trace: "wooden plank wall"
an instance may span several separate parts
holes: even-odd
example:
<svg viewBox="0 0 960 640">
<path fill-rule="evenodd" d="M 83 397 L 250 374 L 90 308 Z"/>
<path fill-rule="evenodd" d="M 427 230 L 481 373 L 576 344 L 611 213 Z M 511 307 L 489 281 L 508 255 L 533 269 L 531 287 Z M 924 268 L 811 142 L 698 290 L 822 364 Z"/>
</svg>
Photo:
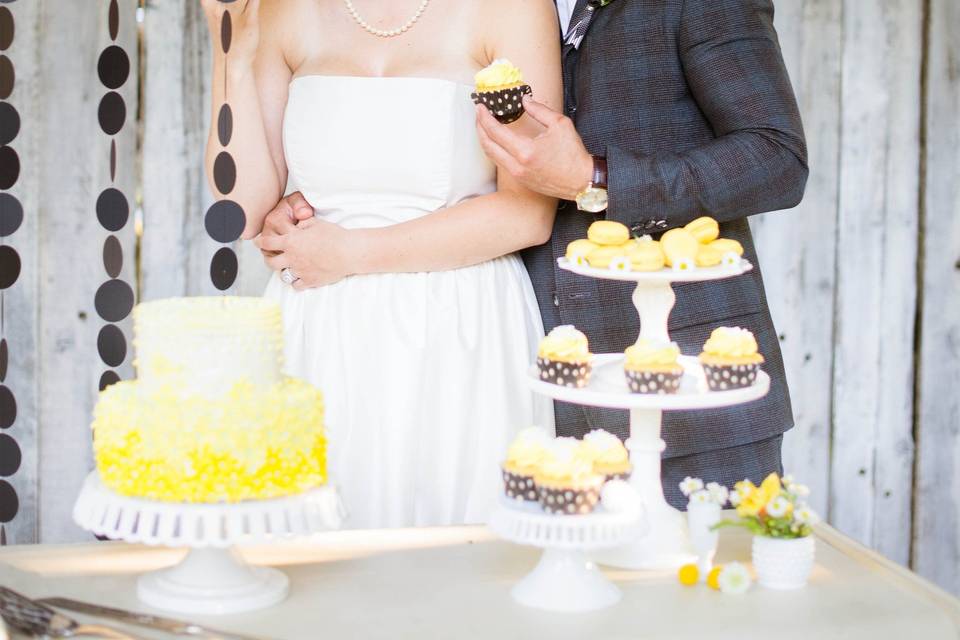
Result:
<svg viewBox="0 0 960 640">
<path fill-rule="evenodd" d="M 960 399 L 960 186 L 960 51 L 954 34 L 960 32 L 960 11 L 953 0 L 777 0 L 777 23 L 786 61 L 798 94 L 808 138 L 811 174 L 805 201 L 796 209 L 753 219 L 773 313 L 781 335 L 798 426 L 785 438 L 785 466 L 813 486 L 815 506 L 843 531 L 960 594 L 960 474 Z M 99 255 L 104 235 L 92 215 L 93 199 L 105 184 L 105 137 L 94 124 L 102 88 L 95 77 L 95 59 L 106 42 L 104 12 L 109 0 L 99 0 L 100 15 L 65 3 L 12 3 L 23 24 L 13 56 L 34 78 L 24 80 L 11 100 L 32 108 L 19 145 L 33 161 L 17 188 L 35 212 L 16 235 L 28 274 L 11 294 L 12 325 L 25 342 L 17 354 L 18 395 L 25 399 L 17 427 L 26 459 L 17 479 L 24 497 L 39 483 L 39 504 L 27 505 L 9 529 L 15 541 L 83 539 L 68 521 L 75 484 L 90 465 L 87 426 L 101 368 L 94 343 L 100 323 L 92 309 L 93 293 L 103 278 Z M 213 294 L 207 267 L 216 247 L 203 230 L 203 218 L 212 198 L 201 168 L 209 108 L 209 37 L 196 0 L 148 2 L 144 12 L 140 203 L 143 223 L 138 293 L 144 300 L 173 295 Z M 259 295 L 267 273 L 254 249 L 243 242 L 239 280 L 230 293 Z M 122 179 L 134 194 L 136 160 L 132 132 L 121 133 Z M 131 37 L 135 0 L 123 0 L 123 38 Z M 122 235 L 125 255 L 134 238 Z M 925 59 L 927 83 L 920 85 Z"/>
</svg>

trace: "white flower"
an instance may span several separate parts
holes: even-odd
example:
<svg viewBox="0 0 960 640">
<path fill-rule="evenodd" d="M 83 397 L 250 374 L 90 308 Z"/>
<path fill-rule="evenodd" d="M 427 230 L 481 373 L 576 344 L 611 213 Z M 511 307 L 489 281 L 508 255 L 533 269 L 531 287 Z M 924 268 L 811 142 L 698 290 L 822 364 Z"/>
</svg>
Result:
<svg viewBox="0 0 960 640">
<path fill-rule="evenodd" d="M 720 571 L 718 577 L 718 582 L 721 592 L 728 594 L 739 595 L 744 593 L 750 588 L 752 580 L 750 573 L 745 566 L 737 562 L 732 562 L 725 565 Z"/>
<path fill-rule="evenodd" d="M 808 486 L 801 484 L 791 484 L 787 489 L 794 494 L 799 497 L 804 497 L 809 496 L 810 490 Z"/>
<path fill-rule="evenodd" d="M 739 490 L 735 489 L 729 492 L 729 502 L 733 507 L 737 507 L 742 501 L 743 497 Z"/>
<path fill-rule="evenodd" d="M 573 260 L 575 265 L 578 266 L 584 267 L 589 265 L 585 256 L 581 255 L 576 255 Z"/>
<path fill-rule="evenodd" d="M 783 486 L 788 487 L 796 482 L 792 474 L 787 474 L 781 477 L 781 482 Z"/>
<path fill-rule="evenodd" d="M 800 524 L 813 525 L 819 522 L 819 517 L 808 505 L 801 505 L 794 511 L 794 520 Z"/>
<path fill-rule="evenodd" d="M 688 476 L 678 485 L 683 495 L 690 497 L 695 492 L 704 489 L 704 484 L 701 479 Z"/>
<path fill-rule="evenodd" d="M 630 259 L 624 256 L 617 256 L 612 259 L 609 266 L 610 270 L 621 272 L 628 272 L 632 271 L 632 263 Z"/>
<path fill-rule="evenodd" d="M 704 504 L 713 503 L 714 501 L 713 497 L 709 491 L 701 489 L 693 492 L 689 497 L 689 504 Z"/>
<path fill-rule="evenodd" d="M 791 506 L 791 504 L 789 500 L 782 496 L 778 496 L 768 503 L 765 508 L 767 514 L 772 517 L 777 518 L 785 516 L 788 512 Z"/>
<path fill-rule="evenodd" d="M 722 256 L 721 263 L 724 266 L 731 267 L 736 266 L 740 264 L 740 257 L 737 253 L 733 252 L 727 252 Z"/>
<path fill-rule="evenodd" d="M 694 260 L 687 258 L 681 258 L 673 261 L 672 267 L 674 271 L 691 271 L 697 268 Z"/>
<path fill-rule="evenodd" d="M 715 502 L 721 506 L 725 505 L 729 497 L 729 490 L 724 486 L 715 482 L 711 482 L 706 485 L 707 489 Z"/>
</svg>

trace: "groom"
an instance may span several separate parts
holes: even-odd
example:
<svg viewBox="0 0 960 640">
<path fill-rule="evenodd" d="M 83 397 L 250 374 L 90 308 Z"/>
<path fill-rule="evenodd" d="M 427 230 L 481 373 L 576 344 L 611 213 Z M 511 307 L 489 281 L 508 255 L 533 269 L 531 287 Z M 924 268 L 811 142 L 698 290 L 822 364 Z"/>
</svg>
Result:
<svg viewBox="0 0 960 640">
<path fill-rule="evenodd" d="M 478 108 L 478 131 L 488 157 L 531 189 L 561 199 L 551 242 L 526 251 L 524 257 L 535 287 L 546 329 L 562 324 L 574 324 L 589 336 L 594 353 L 622 352 L 638 335 L 637 315 L 631 300 L 633 285 L 578 277 L 557 267 L 556 260 L 572 240 L 586 237 L 589 225 L 597 219 L 619 220 L 637 234 L 658 234 L 706 214 L 718 219 L 722 237 L 739 240 L 755 270 L 741 277 L 712 282 L 674 285 L 677 301 L 669 322 L 670 335 L 686 354 L 696 354 L 715 326 L 742 326 L 755 333 L 772 385 L 765 399 L 728 409 L 664 413 L 663 437 L 666 442 L 662 472 L 667 500 L 678 507 L 685 503 L 676 485 L 688 474 L 729 485 L 746 477 L 759 482 L 768 472 L 781 471 L 781 435 L 794 424 L 776 331 L 770 317 L 747 215 L 794 207 L 801 200 L 808 172 L 804 137 L 797 105 L 779 49 L 771 0 L 557 0 L 563 34 L 564 115 L 531 100 L 525 103 L 527 114 L 542 123 L 547 131 L 531 140 L 498 123 L 484 108 Z M 577 436 L 600 427 L 624 437 L 628 434 L 628 413 L 557 403 L 557 434 Z"/>
</svg>

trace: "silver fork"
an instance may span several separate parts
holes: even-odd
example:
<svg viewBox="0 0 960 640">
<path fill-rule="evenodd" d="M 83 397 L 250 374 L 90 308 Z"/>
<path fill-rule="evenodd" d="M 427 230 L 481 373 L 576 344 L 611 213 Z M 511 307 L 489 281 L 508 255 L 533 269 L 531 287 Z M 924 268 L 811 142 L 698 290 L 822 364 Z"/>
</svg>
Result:
<svg viewBox="0 0 960 640">
<path fill-rule="evenodd" d="M 22 632 L 36 636 L 56 638 L 68 638 L 80 636 L 93 636 L 118 640 L 138 640 L 137 638 L 110 627 L 98 625 L 83 625 L 72 619 L 17 592 L 5 587 L 0 587 L 0 614 L 8 625 Z"/>
</svg>

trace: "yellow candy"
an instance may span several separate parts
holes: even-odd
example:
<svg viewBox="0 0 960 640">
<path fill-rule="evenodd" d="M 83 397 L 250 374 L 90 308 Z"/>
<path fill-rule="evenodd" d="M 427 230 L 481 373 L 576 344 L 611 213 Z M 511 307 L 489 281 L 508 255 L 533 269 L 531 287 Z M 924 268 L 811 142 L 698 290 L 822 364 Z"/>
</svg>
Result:
<svg viewBox="0 0 960 640">
<path fill-rule="evenodd" d="M 688 231 L 682 228 L 676 228 L 668 231 L 661 236 L 660 244 L 665 256 L 665 262 L 667 266 L 672 266 L 676 263 L 682 261 L 686 261 L 693 264 L 700 248 L 700 244 L 694 236 Z"/>
<path fill-rule="evenodd" d="M 627 255 L 631 261 L 634 269 L 638 271 L 657 271 L 662 269 L 665 264 L 665 258 L 659 242 L 652 240 L 638 241 L 628 248 Z"/>
<path fill-rule="evenodd" d="M 737 240 L 720 238 L 712 241 L 707 245 L 719 251 L 721 255 L 730 252 L 735 253 L 740 256 L 742 256 L 744 251 L 742 246 Z"/>
<path fill-rule="evenodd" d="M 568 246 L 566 252 L 566 257 L 569 262 L 581 266 L 587 264 L 586 257 L 593 251 L 599 248 L 599 245 L 587 239 L 581 239 L 571 242 Z"/>
<path fill-rule="evenodd" d="M 684 227 L 690 233 L 701 243 L 708 243 L 716 240 L 719 236 L 719 227 L 716 220 L 708 216 L 703 216 L 692 221 Z"/>
<path fill-rule="evenodd" d="M 724 254 L 710 245 L 701 245 L 695 259 L 697 267 L 710 267 L 718 265 L 722 260 Z"/>
<path fill-rule="evenodd" d="M 719 581 L 719 576 L 722 570 L 722 566 L 714 566 L 708 574 L 706 580 L 707 585 L 712 589 L 716 590 L 720 590 Z"/>
<path fill-rule="evenodd" d="M 695 586 L 699 581 L 699 570 L 696 564 L 687 564 L 680 567 L 678 574 L 678 579 L 681 584 L 687 586 Z"/>
<path fill-rule="evenodd" d="M 601 246 L 590 253 L 587 257 L 587 261 L 590 266 L 596 268 L 601 268 L 605 269 L 610 267 L 611 263 L 618 258 L 626 258 L 623 246 Z"/>
<path fill-rule="evenodd" d="M 600 220 L 592 224 L 588 230 L 588 239 L 597 244 L 607 246 L 616 246 L 626 244 L 630 239 L 630 233 L 628 228 L 624 225 L 618 222 L 605 220 Z"/>
</svg>

